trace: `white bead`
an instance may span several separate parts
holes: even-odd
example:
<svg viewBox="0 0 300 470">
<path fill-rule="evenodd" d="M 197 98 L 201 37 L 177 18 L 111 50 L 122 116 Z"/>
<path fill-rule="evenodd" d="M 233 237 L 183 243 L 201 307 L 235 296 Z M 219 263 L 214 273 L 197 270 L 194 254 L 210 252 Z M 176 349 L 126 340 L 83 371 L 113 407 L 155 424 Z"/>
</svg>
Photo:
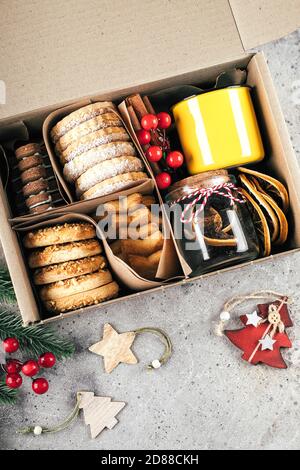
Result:
<svg viewBox="0 0 300 470">
<path fill-rule="evenodd" d="M 160 361 L 156 359 L 157 360 L 153 360 L 152 363 L 152 367 L 155 369 L 157 369 L 161 367 L 161 365 Z"/>
<path fill-rule="evenodd" d="M 224 321 L 229 321 L 230 319 L 230 313 L 227 311 L 222 311 L 220 315 L 220 320 L 226 322 Z"/>
<path fill-rule="evenodd" d="M 42 433 L 42 427 L 40 426 L 35 426 L 33 432 L 35 435 L 41 435 Z"/>
</svg>

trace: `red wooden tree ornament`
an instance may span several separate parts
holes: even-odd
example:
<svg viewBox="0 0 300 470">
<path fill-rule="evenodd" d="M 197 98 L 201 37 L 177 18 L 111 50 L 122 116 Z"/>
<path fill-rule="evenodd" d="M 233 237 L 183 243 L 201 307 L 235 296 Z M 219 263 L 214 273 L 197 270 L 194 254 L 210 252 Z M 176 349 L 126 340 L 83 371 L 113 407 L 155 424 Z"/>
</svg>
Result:
<svg viewBox="0 0 300 470">
<path fill-rule="evenodd" d="M 243 315 L 239 318 L 246 327 L 236 330 L 225 330 L 224 333 L 234 345 L 243 351 L 242 358 L 251 364 L 256 365 L 262 363 L 275 368 L 288 368 L 282 357 L 280 348 L 291 348 L 292 344 L 284 330 L 288 327 L 292 327 L 293 324 L 289 314 L 285 298 L 281 301 L 276 301 L 270 304 L 263 304 L 257 305 L 258 313 L 258 318 L 255 312 L 250 315 Z M 250 319 L 252 317 L 252 324 Z"/>
</svg>

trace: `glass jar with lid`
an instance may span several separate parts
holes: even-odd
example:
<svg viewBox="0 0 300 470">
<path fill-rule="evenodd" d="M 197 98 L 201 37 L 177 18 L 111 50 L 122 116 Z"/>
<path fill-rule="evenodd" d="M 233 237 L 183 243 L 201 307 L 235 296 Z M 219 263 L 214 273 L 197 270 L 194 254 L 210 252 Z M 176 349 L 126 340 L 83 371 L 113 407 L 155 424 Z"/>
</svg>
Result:
<svg viewBox="0 0 300 470">
<path fill-rule="evenodd" d="M 191 275 L 195 276 L 241 262 L 256 259 L 259 255 L 259 244 L 252 219 L 245 200 L 236 185 L 236 179 L 225 170 L 218 170 L 203 173 L 187 178 L 176 183 L 170 188 L 166 201 L 169 207 L 169 213 L 175 238 L 180 252 L 191 270 Z"/>
</svg>

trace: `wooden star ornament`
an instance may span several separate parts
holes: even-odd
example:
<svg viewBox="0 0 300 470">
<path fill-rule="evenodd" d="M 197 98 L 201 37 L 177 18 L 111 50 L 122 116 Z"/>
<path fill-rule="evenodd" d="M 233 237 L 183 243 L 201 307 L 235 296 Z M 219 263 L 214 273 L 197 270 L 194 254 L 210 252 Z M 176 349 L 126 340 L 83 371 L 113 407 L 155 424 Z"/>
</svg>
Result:
<svg viewBox="0 0 300 470">
<path fill-rule="evenodd" d="M 133 332 L 118 333 L 109 323 L 105 323 L 104 327 L 102 340 L 89 347 L 89 351 L 104 357 L 104 368 L 107 373 L 111 373 L 120 363 L 131 364 L 137 364 L 138 360 L 130 349 L 135 338 L 136 334 Z"/>
</svg>

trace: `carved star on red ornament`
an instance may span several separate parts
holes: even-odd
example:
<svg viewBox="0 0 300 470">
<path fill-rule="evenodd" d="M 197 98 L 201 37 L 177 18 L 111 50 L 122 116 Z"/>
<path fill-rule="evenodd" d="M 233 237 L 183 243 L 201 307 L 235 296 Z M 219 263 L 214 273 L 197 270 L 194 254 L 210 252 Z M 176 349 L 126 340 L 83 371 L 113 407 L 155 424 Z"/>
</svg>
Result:
<svg viewBox="0 0 300 470">
<path fill-rule="evenodd" d="M 287 304 L 279 300 L 270 304 L 263 304 L 257 305 L 258 315 L 267 321 L 256 326 L 250 324 L 247 315 L 240 316 L 240 320 L 246 326 L 237 330 L 225 330 L 224 333 L 234 345 L 243 351 L 242 358 L 251 364 L 256 365 L 259 363 L 263 363 L 271 367 L 284 369 L 288 367 L 282 357 L 280 348 L 291 348 L 292 344 L 285 331 L 280 333 L 277 329 L 273 337 L 269 337 L 273 326 L 268 320 L 269 310 L 270 305 L 275 305 L 278 309 L 281 319 L 285 329 L 293 326 L 288 310 Z"/>
</svg>

